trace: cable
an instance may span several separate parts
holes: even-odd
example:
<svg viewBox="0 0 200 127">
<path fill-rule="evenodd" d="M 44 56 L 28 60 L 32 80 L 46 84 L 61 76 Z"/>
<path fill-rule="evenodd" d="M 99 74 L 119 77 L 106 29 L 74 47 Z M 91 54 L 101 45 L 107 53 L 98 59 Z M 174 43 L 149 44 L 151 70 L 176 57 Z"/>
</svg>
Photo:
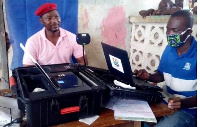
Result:
<svg viewBox="0 0 200 127">
<path fill-rule="evenodd" d="M 3 78 L 5 82 L 8 83 L 10 83 L 3 77 L 1 77 L 2 80 Z"/>
<path fill-rule="evenodd" d="M 86 64 L 84 52 L 84 44 L 82 45 L 83 47 L 83 54 L 84 64 L 86 67 Z"/>
<path fill-rule="evenodd" d="M 17 118 L 14 120 L 9 123 L 8 123 L 2 127 L 8 127 L 15 123 L 22 123 L 23 122 L 23 118 Z"/>
</svg>

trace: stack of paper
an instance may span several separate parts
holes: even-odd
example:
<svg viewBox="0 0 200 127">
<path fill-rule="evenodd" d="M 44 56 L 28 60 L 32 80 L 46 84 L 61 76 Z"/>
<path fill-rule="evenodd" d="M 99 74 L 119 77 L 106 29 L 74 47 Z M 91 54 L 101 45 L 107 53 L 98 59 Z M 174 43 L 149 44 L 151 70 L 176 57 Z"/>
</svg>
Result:
<svg viewBox="0 0 200 127">
<path fill-rule="evenodd" d="M 141 121 L 152 122 L 157 123 L 157 121 L 154 114 L 153 113 L 148 103 L 144 101 L 136 100 L 129 100 L 122 99 L 115 101 L 114 106 L 114 116 L 116 120 L 126 120 Z"/>
</svg>

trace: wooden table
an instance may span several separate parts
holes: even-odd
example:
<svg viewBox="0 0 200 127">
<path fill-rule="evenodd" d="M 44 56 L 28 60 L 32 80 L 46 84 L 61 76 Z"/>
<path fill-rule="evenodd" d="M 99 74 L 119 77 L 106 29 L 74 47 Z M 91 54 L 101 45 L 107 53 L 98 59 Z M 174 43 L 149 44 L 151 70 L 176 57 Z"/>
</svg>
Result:
<svg viewBox="0 0 200 127">
<path fill-rule="evenodd" d="M 102 109 L 100 116 L 95 122 L 90 125 L 88 125 L 84 123 L 77 121 L 73 121 L 68 123 L 56 125 L 51 127 L 141 127 L 141 122 L 139 121 L 133 121 L 119 120 L 115 120 L 114 117 L 114 111 L 109 109 L 103 108 Z M 172 114 L 174 111 L 168 108 L 167 105 L 161 102 L 162 103 L 155 104 L 151 104 L 150 106 L 155 116 L 156 117 L 160 117 L 165 115 Z"/>
<path fill-rule="evenodd" d="M 73 121 L 68 123 L 56 125 L 57 126 L 51 126 L 54 127 L 115 127 L 113 126 L 122 127 L 129 127 L 131 124 L 132 126 L 135 125 L 140 126 L 141 124 L 141 122 L 128 121 L 122 120 L 114 120 L 114 111 L 109 109 L 103 108 L 102 109 L 100 116 L 95 122 L 90 125 L 88 125 L 84 123 L 77 121 Z"/>
</svg>

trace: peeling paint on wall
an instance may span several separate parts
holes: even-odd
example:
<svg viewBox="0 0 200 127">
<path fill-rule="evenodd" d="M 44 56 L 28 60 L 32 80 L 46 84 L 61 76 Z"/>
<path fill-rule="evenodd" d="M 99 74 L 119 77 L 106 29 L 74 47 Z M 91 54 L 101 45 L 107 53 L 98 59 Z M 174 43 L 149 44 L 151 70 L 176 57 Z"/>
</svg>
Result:
<svg viewBox="0 0 200 127">
<path fill-rule="evenodd" d="M 88 29 L 88 21 L 89 23 L 88 13 L 86 9 L 85 8 L 84 16 L 84 20 L 83 29 Z"/>
<path fill-rule="evenodd" d="M 104 18 L 102 22 L 102 28 L 101 26 L 102 32 L 103 42 L 114 46 L 119 47 L 125 48 L 126 46 L 125 42 L 126 36 L 126 21 L 124 8 L 121 6 L 117 6 L 119 7 L 114 7 L 109 10 L 107 15 L 108 16 Z"/>
<path fill-rule="evenodd" d="M 90 29 L 88 27 L 89 19 L 88 12 L 86 8 L 85 11 L 83 7 L 81 7 L 81 10 L 84 10 L 84 13 L 82 13 L 80 19 L 83 29 Z"/>
</svg>

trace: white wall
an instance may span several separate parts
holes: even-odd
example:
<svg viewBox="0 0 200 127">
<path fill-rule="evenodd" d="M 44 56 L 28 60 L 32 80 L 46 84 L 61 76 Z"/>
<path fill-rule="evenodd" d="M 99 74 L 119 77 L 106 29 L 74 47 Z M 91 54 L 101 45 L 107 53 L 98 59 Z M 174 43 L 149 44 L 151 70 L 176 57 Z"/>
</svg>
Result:
<svg viewBox="0 0 200 127">
<path fill-rule="evenodd" d="M 104 42 L 109 44 L 126 50 L 129 51 L 131 38 L 131 24 L 129 21 L 129 16 L 133 15 L 135 16 L 139 16 L 139 11 L 142 10 L 146 10 L 152 8 L 156 10 L 161 0 L 106 0 L 79 0 L 79 16 L 78 29 L 79 33 L 89 33 L 91 37 L 91 42 L 90 44 L 85 46 L 88 59 L 89 59 L 89 65 L 103 68 L 107 68 L 104 58 L 103 53 L 100 42 Z"/>
</svg>

